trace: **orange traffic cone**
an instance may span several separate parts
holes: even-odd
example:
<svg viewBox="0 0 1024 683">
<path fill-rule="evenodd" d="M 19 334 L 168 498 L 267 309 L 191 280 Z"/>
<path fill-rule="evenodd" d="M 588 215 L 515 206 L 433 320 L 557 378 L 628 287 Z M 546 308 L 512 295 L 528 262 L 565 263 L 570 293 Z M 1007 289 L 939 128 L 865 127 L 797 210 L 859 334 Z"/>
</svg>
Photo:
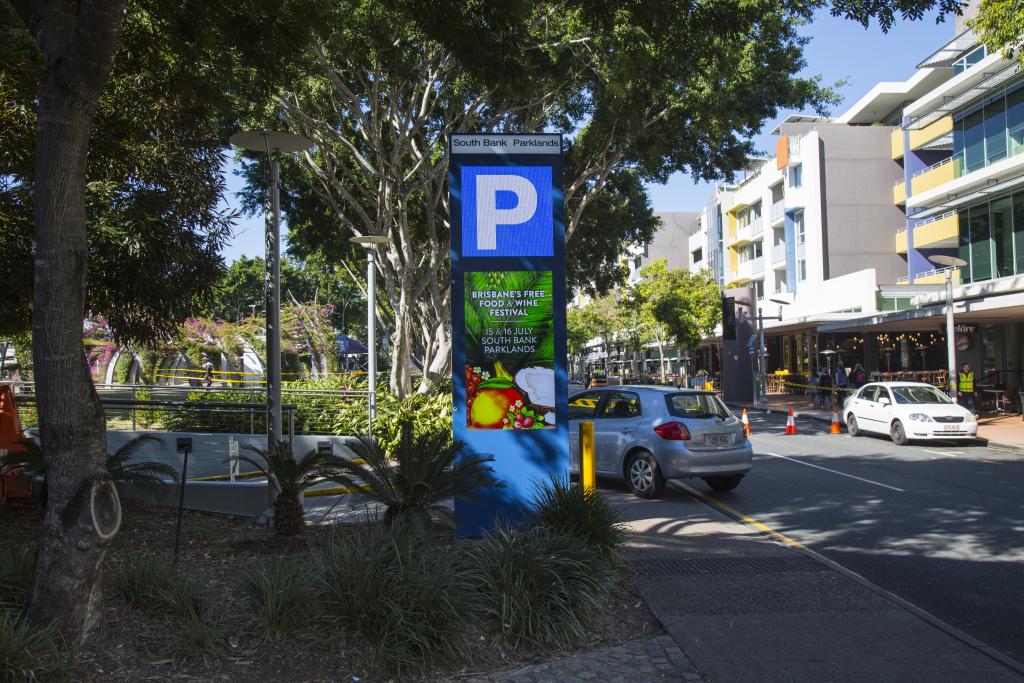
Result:
<svg viewBox="0 0 1024 683">
<path fill-rule="evenodd" d="M 791 408 L 789 410 L 785 432 L 785 434 L 790 435 L 796 435 L 797 433 L 793 411 Z"/>
<path fill-rule="evenodd" d="M 842 434 L 840 419 L 839 421 L 839 415 L 838 408 L 833 407 L 833 412 L 831 422 L 831 434 Z"/>
<path fill-rule="evenodd" d="M 744 430 L 747 436 L 751 435 L 751 430 L 748 417 L 747 411 L 748 410 L 744 408 L 742 412 L 741 421 L 744 426 Z"/>
</svg>

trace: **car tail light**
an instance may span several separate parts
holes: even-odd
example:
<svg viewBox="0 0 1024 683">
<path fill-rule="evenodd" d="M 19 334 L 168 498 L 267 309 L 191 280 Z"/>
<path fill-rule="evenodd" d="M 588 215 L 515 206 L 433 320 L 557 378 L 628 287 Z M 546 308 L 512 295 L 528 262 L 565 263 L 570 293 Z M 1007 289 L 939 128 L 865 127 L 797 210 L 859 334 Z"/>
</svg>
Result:
<svg viewBox="0 0 1024 683">
<path fill-rule="evenodd" d="M 668 422 L 654 427 L 654 431 L 662 438 L 668 440 L 674 440 L 687 441 L 691 439 L 691 435 L 688 429 L 684 424 L 677 422 Z"/>
</svg>

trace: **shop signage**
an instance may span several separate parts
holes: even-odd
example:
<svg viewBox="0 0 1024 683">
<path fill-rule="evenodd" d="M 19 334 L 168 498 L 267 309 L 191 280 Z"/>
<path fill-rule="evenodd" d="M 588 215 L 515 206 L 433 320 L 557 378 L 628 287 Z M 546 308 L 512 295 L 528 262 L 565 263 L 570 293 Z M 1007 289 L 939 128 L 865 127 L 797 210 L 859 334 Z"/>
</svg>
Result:
<svg viewBox="0 0 1024 683">
<path fill-rule="evenodd" d="M 453 135 L 450 148 L 449 177 L 451 215 L 451 290 L 453 346 L 453 428 L 455 440 L 465 443 L 465 454 L 493 454 L 495 474 L 505 486 L 482 493 L 478 501 L 455 501 L 461 535 L 476 535 L 493 527 L 496 520 L 521 518 L 533 505 L 536 484 L 553 477 L 567 478 L 569 461 L 567 396 L 565 259 L 562 181 L 561 135 Z"/>
</svg>

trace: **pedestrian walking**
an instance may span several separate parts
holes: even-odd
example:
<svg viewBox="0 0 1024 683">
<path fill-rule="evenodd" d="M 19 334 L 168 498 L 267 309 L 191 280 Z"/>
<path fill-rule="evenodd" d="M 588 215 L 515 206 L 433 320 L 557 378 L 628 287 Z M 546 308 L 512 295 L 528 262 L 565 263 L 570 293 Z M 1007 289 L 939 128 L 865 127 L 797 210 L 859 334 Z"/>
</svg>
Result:
<svg viewBox="0 0 1024 683">
<path fill-rule="evenodd" d="M 974 398 L 974 374 L 969 363 L 963 363 L 961 370 L 958 374 L 958 402 L 973 413 L 976 413 Z"/>
<path fill-rule="evenodd" d="M 845 367 L 839 362 L 835 368 L 834 375 L 835 399 L 833 403 L 842 406 L 845 396 L 849 391 L 849 377 Z"/>
<path fill-rule="evenodd" d="M 867 373 L 861 364 L 857 363 L 854 368 L 852 374 L 852 385 L 854 388 L 858 388 L 864 385 L 867 381 Z"/>
<path fill-rule="evenodd" d="M 821 370 L 819 376 L 820 396 L 819 407 L 825 407 L 826 399 L 828 404 L 827 408 L 831 410 L 833 403 L 833 390 L 834 384 L 832 376 L 827 371 Z"/>
<path fill-rule="evenodd" d="M 810 394 L 811 406 L 814 407 L 818 405 L 820 401 L 820 386 L 819 377 L 815 372 L 809 375 L 809 385 L 810 387 L 809 392 Z"/>
<path fill-rule="evenodd" d="M 204 385 L 207 387 L 211 387 L 213 383 L 213 364 L 208 361 L 203 366 L 205 371 L 204 378 Z"/>
</svg>

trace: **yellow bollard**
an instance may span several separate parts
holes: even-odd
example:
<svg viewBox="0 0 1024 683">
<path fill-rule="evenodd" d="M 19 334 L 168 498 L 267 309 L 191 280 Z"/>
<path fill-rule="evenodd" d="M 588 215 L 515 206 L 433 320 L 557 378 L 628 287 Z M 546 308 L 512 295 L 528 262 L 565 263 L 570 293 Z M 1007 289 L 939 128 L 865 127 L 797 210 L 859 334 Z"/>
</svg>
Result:
<svg viewBox="0 0 1024 683">
<path fill-rule="evenodd" d="M 580 480 L 584 490 L 592 492 L 596 490 L 596 477 L 594 435 L 594 423 L 590 421 L 581 421 L 579 427 Z"/>
</svg>

